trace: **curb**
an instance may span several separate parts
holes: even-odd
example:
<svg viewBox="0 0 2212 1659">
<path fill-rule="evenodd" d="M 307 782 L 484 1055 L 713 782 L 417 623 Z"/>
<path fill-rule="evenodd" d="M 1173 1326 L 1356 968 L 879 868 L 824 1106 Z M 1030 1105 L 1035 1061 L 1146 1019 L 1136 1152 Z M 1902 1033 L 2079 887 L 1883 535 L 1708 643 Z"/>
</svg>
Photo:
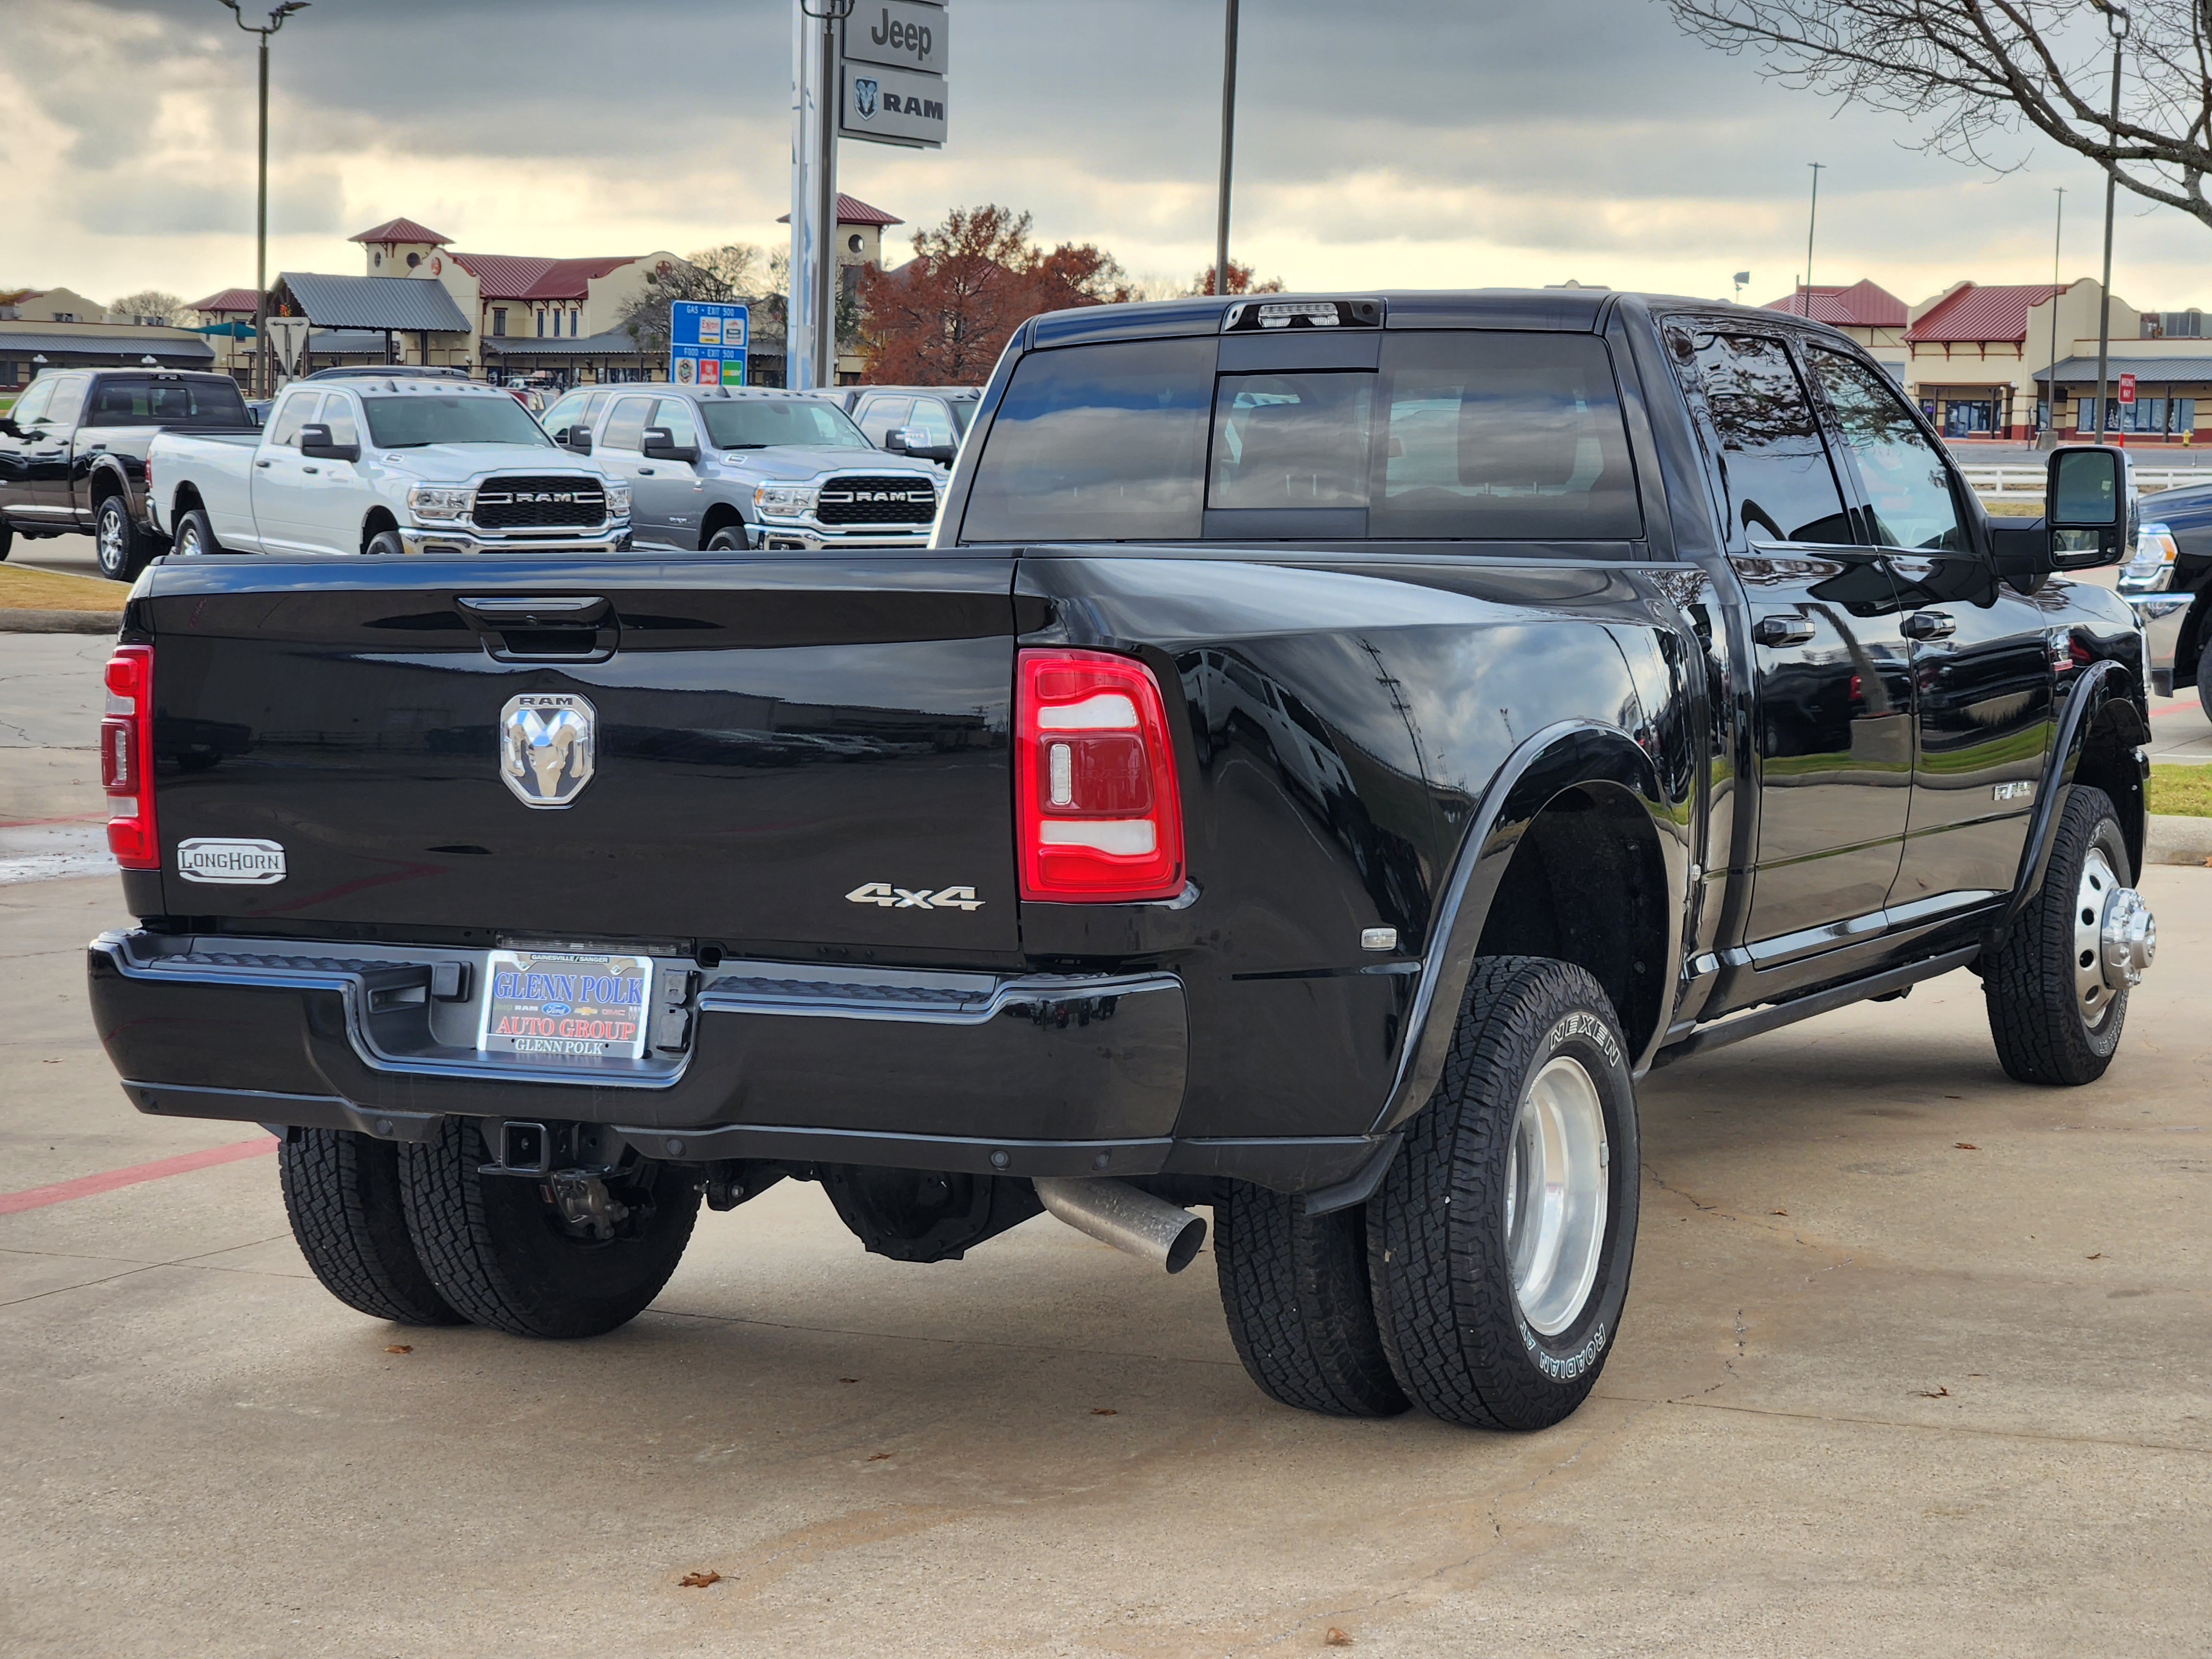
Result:
<svg viewBox="0 0 2212 1659">
<path fill-rule="evenodd" d="M 51 610 L 0 610 L 0 633 L 114 635 L 120 630 L 122 612 Z"/>
<path fill-rule="evenodd" d="M 2212 860 L 2212 817 L 2148 814 L 2144 859 L 2146 864 L 2203 866 Z"/>
</svg>

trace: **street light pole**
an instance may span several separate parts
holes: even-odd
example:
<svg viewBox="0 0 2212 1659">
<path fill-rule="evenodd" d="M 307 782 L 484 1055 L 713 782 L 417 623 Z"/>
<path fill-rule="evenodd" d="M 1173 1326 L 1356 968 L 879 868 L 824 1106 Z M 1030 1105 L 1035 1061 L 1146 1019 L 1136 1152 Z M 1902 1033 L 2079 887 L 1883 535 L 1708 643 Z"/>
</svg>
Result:
<svg viewBox="0 0 2212 1659">
<path fill-rule="evenodd" d="M 1224 39 L 1217 223 L 1217 245 L 1213 288 L 1216 295 L 1226 295 L 1229 290 L 1229 231 L 1231 211 L 1238 16 L 1238 0 L 1225 0 Z"/>
<path fill-rule="evenodd" d="M 217 0 L 232 12 L 239 27 L 258 37 L 258 150 L 257 209 L 256 337 L 252 385 L 255 397 L 266 396 L 272 388 L 266 346 L 267 325 L 266 257 L 268 144 L 269 40 L 292 14 L 306 9 L 312 0 L 285 0 L 270 11 L 266 25 L 246 24 L 238 0 Z"/>
<path fill-rule="evenodd" d="M 2057 210 L 2054 231 L 2054 276 L 2051 302 L 2050 361 L 2046 368 L 2045 432 L 2055 434 L 2057 428 L 2057 404 L 2058 384 L 2056 374 L 2058 313 L 2061 293 L 2061 250 L 2063 243 L 2063 214 L 2064 187 L 2056 187 Z"/>
<path fill-rule="evenodd" d="M 2106 392 L 2109 357 L 2110 292 L 2117 167 L 2117 158 L 2108 165 L 2106 193 L 2096 410 L 2095 441 L 2102 444 L 2106 434 Z M 2108 130 L 2117 149 L 2123 47 L 2130 27 L 2130 14 L 2117 0 L 2102 0 L 2113 46 Z"/>
<path fill-rule="evenodd" d="M 1826 164 L 1808 163 L 1813 173 L 1810 207 L 1808 213 L 1808 247 L 1802 313 L 1808 319 L 1813 279 L 1813 265 L 1815 228 L 1817 221 L 1818 172 L 1824 170 Z"/>
</svg>

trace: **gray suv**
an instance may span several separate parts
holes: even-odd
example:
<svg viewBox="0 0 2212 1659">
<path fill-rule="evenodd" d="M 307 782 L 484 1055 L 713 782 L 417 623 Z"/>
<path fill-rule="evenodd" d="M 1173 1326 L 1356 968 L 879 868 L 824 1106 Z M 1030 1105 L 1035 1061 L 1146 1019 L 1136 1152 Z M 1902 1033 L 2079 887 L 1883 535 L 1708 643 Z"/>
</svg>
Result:
<svg viewBox="0 0 2212 1659">
<path fill-rule="evenodd" d="M 665 382 L 585 387 L 565 395 L 542 419 L 554 441 L 592 458 L 608 477 L 631 483 L 635 540 L 689 550 L 732 551 L 927 546 L 947 473 L 941 465 L 878 450 L 834 403 L 807 394 L 768 390 L 684 387 Z"/>
</svg>

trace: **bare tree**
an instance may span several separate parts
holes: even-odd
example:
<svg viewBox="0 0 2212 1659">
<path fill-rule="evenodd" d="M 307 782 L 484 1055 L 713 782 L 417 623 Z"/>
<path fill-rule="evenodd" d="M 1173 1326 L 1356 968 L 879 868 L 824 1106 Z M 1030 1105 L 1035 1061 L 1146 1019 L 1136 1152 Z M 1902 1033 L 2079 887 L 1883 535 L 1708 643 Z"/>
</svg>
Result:
<svg viewBox="0 0 2212 1659">
<path fill-rule="evenodd" d="M 762 250 L 749 244 L 730 244 L 695 252 L 680 261 L 665 262 L 646 273 L 643 286 L 624 306 L 616 323 L 648 356 L 665 354 L 669 347 L 670 304 L 676 301 L 732 302 L 745 299 L 757 283 Z"/>
<path fill-rule="evenodd" d="M 1731 54 L 1750 49 L 1769 59 L 1769 73 L 1783 82 L 1910 117 L 1921 126 L 1926 148 L 1950 157 L 2006 170 L 2007 162 L 1991 153 L 1993 142 L 2027 127 L 2095 162 L 2129 191 L 2212 223 L 2204 179 L 2212 170 L 2212 0 L 1665 0 L 1678 21 L 1692 36 Z M 2119 116 L 2111 116 L 2112 27 L 2128 28 Z"/>
<path fill-rule="evenodd" d="M 129 320 L 142 317 L 154 317 L 169 324 L 185 324 L 191 320 L 183 302 L 177 295 L 164 290 L 140 290 L 117 299 L 110 308 L 111 313 Z"/>
</svg>

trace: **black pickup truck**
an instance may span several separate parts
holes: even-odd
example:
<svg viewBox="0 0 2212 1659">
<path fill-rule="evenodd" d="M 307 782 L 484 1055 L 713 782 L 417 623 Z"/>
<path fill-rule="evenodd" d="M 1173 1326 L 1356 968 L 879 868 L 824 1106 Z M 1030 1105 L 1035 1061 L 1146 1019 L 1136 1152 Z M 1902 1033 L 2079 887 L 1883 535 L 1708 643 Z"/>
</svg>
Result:
<svg viewBox="0 0 2212 1659">
<path fill-rule="evenodd" d="M 98 1029 L 140 1110 L 270 1125 L 299 1243 L 327 1286 L 368 1314 L 565 1337 L 611 1329 L 658 1294 L 696 1222 L 784 1178 L 814 1180 L 867 1248 L 906 1261 L 951 1258 L 1042 1210 L 1174 1271 L 1200 1248 L 1208 1206 L 1229 1327 L 1255 1381 L 1294 1407 L 1526 1429 L 1557 1422 L 1586 1395 L 1619 1333 L 1638 1211 L 1636 1078 L 1648 1068 L 1963 967 L 1982 976 L 1999 1060 L 2018 1079 L 2079 1085 L 2106 1069 L 2154 938 L 2132 881 L 2144 837 L 2142 645 L 2119 599 L 2057 571 L 2117 559 L 2128 534 L 2120 456 L 2100 448 L 2055 454 L 2049 525 L 1992 529 L 1927 425 L 1848 339 L 1777 313 L 1626 295 L 1504 292 L 1176 301 L 1051 313 L 1020 328 L 987 388 L 929 550 L 576 558 L 162 562 L 136 588 L 113 664 L 103 753 L 133 928 L 95 940 L 88 961 Z"/>
<path fill-rule="evenodd" d="M 90 531 L 100 570 L 112 580 L 130 580 L 165 546 L 149 528 L 146 476 L 147 452 L 155 434 L 165 428 L 204 432 L 256 430 L 236 382 L 225 374 L 140 368 L 46 370 L 35 377 L 10 411 L 0 416 L 0 559 L 5 559 L 15 536 L 33 538 Z"/>
</svg>

